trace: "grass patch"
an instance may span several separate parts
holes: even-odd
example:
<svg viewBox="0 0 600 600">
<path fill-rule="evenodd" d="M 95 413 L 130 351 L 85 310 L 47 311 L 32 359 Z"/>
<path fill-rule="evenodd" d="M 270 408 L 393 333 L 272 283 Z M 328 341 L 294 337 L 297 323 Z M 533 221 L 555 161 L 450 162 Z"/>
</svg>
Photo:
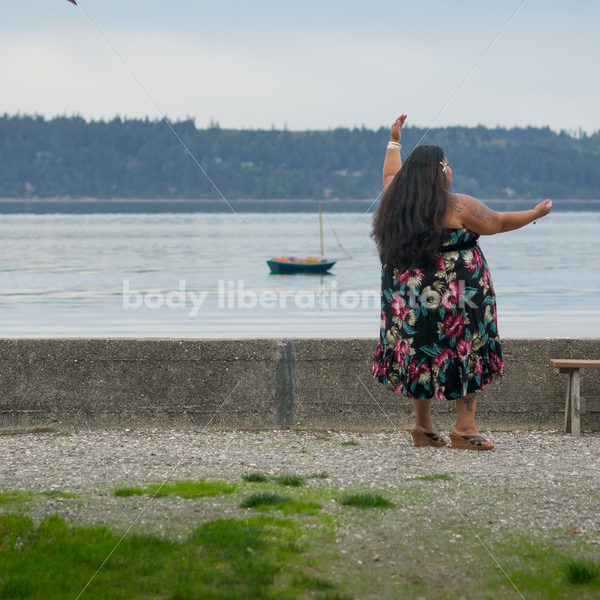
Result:
<svg viewBox="0 0 600 600">
<path fill-rule="evenodd" d="M 328 472 L 322 471 L 324 472 L 314 473 L 304 476 L 289 473 L 276 476 L 268 476 L 262 473 L 258 472 L 249 473 L 242 476 L 242 479 L 247 482 L 254 483 L 265 483 L 271 480 L 283 486 L 299 487 L 305 484 L 307 479 L 315 478 L 322 479 L 326 479 L 330 477 Z"/>
<path fill-rule="evenodd" d="M 343 442 L 340 444 L 343 446 L 359 446 L 360 444 L 358 441 L 354 440 L 347 440 Z"/>
<path fill-rule="evenodd" d="M 56 490 L 51 490 L 53 491 L 45 491 L 41 493 L 44 495 L 53 498 L 76 498 L 80 497 L 80 494 L 73 493 L 69 492 L 65 492 Z"/>
<path fill-rule="evenodd" d="M 146 493 L 145 489 L 141 487 L 119 487 L 114 490 L 113 493 L 116 496 L 124 496 L 143 495 Z"/>
<path fill-rule="evenodd" d="M 242 477 L 243 480 L 249 482 L 266 482 L 268 479 L 268 477 L 262 473 L 258 472 L 251 472 L 253 473 L 244 474 Z"/>
<path fill-rule="evenodd" d="M 205 522 L 181 542 L 146 534 L 130 533 L 121 539 L 122 534 L 101 526 L 68 526 L 62 517 L 55 515 L 47 517 L 36 527 L 29 516 L 8 515 L 0 517 L 0 597 L 28 600 L 43 598 L 75 598 L 84 588 L 103 561 L 109 558 L 86 589 L 85 595 L 91 599 L 128 598 L 172 598 L 185 599 L 202 598 L 220 600 L 251 598 L 255 600 L 270 600 L 281 598 L 313 597 L 328 600 L 347 598 L 336 591 L 336 586 L 323 579 L 304 572 L 307 543 L 302 537 L 311 534 L 291 519 L 280 519 L 267 515 L 259 515 L 243 519 L 221 519 Z"/>
<path fill-rule="evenodd" d="M 347 506 L 354 506 L 362 508 L 382 507 L 385 508 L 393 507 L 394 503 L 379 494 L 370 492 L 360 492 L 358 493 L 346 494 L 340 497 L 337 501 L 341 504 Z"/>
<path fill-rule="evenodd" d="M 411 480 L 434 481 L 443 480 L 451 480 L 454 478 L 450 475 L 441 473 L 432 473 L 434 474 L 429 474 L 412 478 Z"/>
<path fill-rule="evenodd" d="M 296 500 L 288 496 L 283 496 L 270 492 L 262 492 L 253 494 L 243 500 L 240 504 L 240 508 L 252 508 L 260 510 L 276 509 L 280 510 L 285 514 L 297 513 L 312 514 L 317 514 L 322 507 L 321 503 L 310 501 Z"/>
<path fill-rule="evenodd" d="M 298 475 L 292 474 L 282 474 L 284 475 L 272 477 L 280 485 L 285 486 L 298 487 L 304 485 L 304 478 Z"/>
<path fill-rule="evenodd" d="M 333 438 L 329 437 L 330 436 L 319 435 L 317 436 L 315 436 L 314 440 L 319 441 L 332 441 Z"/>
<path fill-rule="evenodd" d="M 16 502 L 25 502 L 32 501 L 36 499 L 36 495 L 32 492 L 28 492 L 4 490 L 5 491 L 0 491 L 0 505 Z"/>
<path fill-rule="evenodd" d="M 482 547 L 467 528 L 449 530 L 449 534 L 462 533 L 461 552 L 452 559 L 450 553 L 446 557 L 446 568 L 454 572 L 457 579 L 467 563 L 472 565 L 470 569 L 469 597 L 473 599 L 486 598 L 496 598 L 513 595 L 516 587 L 527 600 L 590 600 L 600 597 L 600 582 L 598 562 L 581 558 L 582 545 L 574 545 L 569 548 L 562 545 L 568 539 L 560 535 L 560 531 L 545 531 L 541 533 L 493 532 L 486 528 L 477 527 L 477 532 L 493 553 L 495 558 L 505 571 L 506 575 L 492 562 L 483 559 Z M 460 594 L 460 589 L 466 589 L 464 585 L 449 585 L 445 588 L 449 596 Z M 588 545 L 587 551 L 598 557 L 598 550 Z M 440 532 L 439 539 L 443 540 L 447 535 Z M 468 555 L 464 553 L 466 545 L 470 548 Z"/>
<path fill-rule="evenodd" d="M 292 502 L 292 498 L 286 496 L 282 496 L 271 492 L 262 492 L 260 493 L 256 493 L 249 496 L 240 503 L 240 508 L 247 508 L 261 506 L 281 504 Z"/>
<path fill-rule="evenodd" d="M 235 496 L 235 503 L 251 508 L 242 517 L 204 522 L 201 528 L 190 522 L 190 535 L 184 540 L 171 540 L 146 534 L 127 534 L 83 595 L 91 599 L 140 598 L 294 600 L 308 597 L 323 600 L 350 600 L 343 592 L 352 593 L 355 598 L 461 598 L 467 589 L 470 600 L 513 597 L 517 588 L 527 600 L 595 600 L 600 597 L 598 548 L 578 541 L 561 529 L 537 531 L 524 534 L 482 525 L 472 518 L 472 526 L 493 554 L 493 561 L 470 529 L 457 518 L 430 522 L 418 537 L 407 535 L 403 523 L 419 514 L 407 511 L 401 519 L 390 519 L 385 511 L 340 510 L 330 501 L 333 497 L 342 505 L 364 508 L 394 506 L 398 509 L 434 498 L 435 487 L 424 485 L 406 485 L 377 494 L 370 490 L 338 490 L 324 486 L 281 489 L 274 483 L 245 486 L 238 481 L 238 490 L 261 491 L 245 499 Z M 122 536 L 103 527 L 92 526 L 68 528 L 56 514 L 35 527 L 27 516 L 0 516 L 0 598 L 40 599 L 75 598 Z M 341 524 L 347 531 L 342 547 L 334 542 Z M 372 532 L 373 545 L 353 534 Z M 370 567 L 375 550 L 381 556 L 374 569 Z"/>
<path fill-rule="evenodd" d="M 197 481 L 192 481 L 188 480 L 171 483 L 159 484 L 150 484 L 145 487 L 126 487 L 116 488 L 113 492 L 115 496 L 126 496 L 150 494 L 162 497 L 170 495 L 174 495 L 185 498 L 194 498 L 220 495 L 234 492 L 236 488 L 236 484 L 220 481 L 207 481 L 202 479 Z"/>
<path fill-rule="evenodd" d="M 295 500 L 291 502 L 285 504 L 280 508 L 284 514 L 303 514 L 314 515 L 319 513 L 322 507 L 321 503 L 313 501 L 307 501 Z"/>
<path fill-rule="evenodd" d="M 569 560 L 564 567 L 564 571 L 567 579 L 571 584 L 587 584 L 600 578 L 600 566 L 590 561 L 576 560 Z"/>
</svg>

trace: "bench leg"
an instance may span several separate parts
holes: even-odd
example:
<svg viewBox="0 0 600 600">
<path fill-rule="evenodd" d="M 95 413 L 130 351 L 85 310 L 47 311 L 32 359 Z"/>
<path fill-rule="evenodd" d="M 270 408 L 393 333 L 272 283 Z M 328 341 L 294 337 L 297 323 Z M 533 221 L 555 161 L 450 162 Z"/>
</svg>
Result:
<svg viewBox="0 0 600 600">
<path fill-rule="evenodd" d="M 580 436 L 580 369 L 574 369 L 570 375 L 569 379 L 570 401 L 570 406 L 571 434 L 575 436 Z"/>
<path fill-rule="evenodd" d="M 573 371 L 569 369 L 568 375 L 566 395 L 565 405 L 564 420 L 564 429 L 565 433 L 571 433 L 571 395 L 572 379 Z"/>
</svg>

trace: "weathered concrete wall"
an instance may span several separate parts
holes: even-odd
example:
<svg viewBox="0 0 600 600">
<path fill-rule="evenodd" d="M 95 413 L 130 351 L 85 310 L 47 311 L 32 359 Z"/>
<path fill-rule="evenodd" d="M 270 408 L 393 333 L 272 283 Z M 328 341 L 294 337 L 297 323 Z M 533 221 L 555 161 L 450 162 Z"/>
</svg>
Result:
<svg viewBox="0 0 600 600">
<path fill-rule="evenodd" d="M 207 340 L 183 339 L 73 338 L 69 339 L 0 339 L 0 432 L 47 428 L 64 431 L 80 428 L 176 427 L 238 429 L 267 429 L 284 427 L 360 431 L 405 429 L 411 426 L 412 404 L 408 398 L 388 390 L 370 375 L 376 340 L 361 339 L 291 339 Z M 548 365 L 549 358 L 600 358 L 600 339 L 507 339 L 502 341 L 505 359 L 505 378 L 485 387 L 478 395 L 476 423 L 481 430 L 538 429 L 562 429 L 567 376 L 558 374 Z M 435 425 L 446 430 L 454 424 L 455 402 L 433 402 Z M 600 371 L 582 371 L 581 396 L 600 396 Z M 583 412 L 581 430 L 600 430 L 600 412 Z"/>
</svg>

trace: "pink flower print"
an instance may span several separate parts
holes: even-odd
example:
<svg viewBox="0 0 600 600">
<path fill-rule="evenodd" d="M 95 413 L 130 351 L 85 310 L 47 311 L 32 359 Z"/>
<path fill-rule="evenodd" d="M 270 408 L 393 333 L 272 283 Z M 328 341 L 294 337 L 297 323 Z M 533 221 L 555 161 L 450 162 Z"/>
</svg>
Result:
<svg viewBox="0 0 600 600">
<path fill-rule="evenodd" d="M 448 314 L 444 319 L 442 326 L 445 335 L 450 338 L 457 338 L 461 337 L 464 332 L 465 328 L 463 317 L 461 314 Z"/>
<path fill-rule="evenodd" d="M 431 371 L 426 363 L 424 363 L 419 366 L 418 367 L 415 361 L 414 361 L 409 364 L 408 370 L 411 381 L 417 381 L 422 373 Z"/>
<path fill-rule="evenodd" d="M 410 279 L 414 277 L 419 279 L 419 281 L 422 281 L 424 277 L 424 269 L 420 268 L 413 269 L 407 269 L 403 271 L 396 271 L 396 279 L 399 284 L 406 284 Z"/>
<path fill-rule="evenodd" d="M 491 283 L 490 274 L 489 272 L 486 268 L 483 272 L 482 278 L 482 282 L 485 289 L 489 288 Z"/>
<path fill-rule="evenodd" d="M 376 348 L 375 357 L 377 359 L 381 358 L 381 357 L 383 353 L 383 343 L 380 341 L 379 341 Z"/>
<path fill-rule="evenodd" d="M 402 315 L 402 310 L 406 305 L 406 301 L 401 294 L 398 293 L 394 295 L 394 298 L 390 305 L 395 316 Z"/>
<path fill-rule="evenodd" d="M 381 376 L 383 378 L 387 378 L 389 370 L 389 365 L 387 361 L 383 360 L 375 359 L 372 366 L 372 375 L 375 377 Z"/>
<path fill-rule="evenodd" d="M 441 305 L 444 309 L 448 310 L 452 310 L 458 301 L 459 293 L 459 286 L 458 281 L 454 280 L 449 282 L 447 291 L 442 295 L 441 301 Z"/>
<path fill-rule="evenodd" d="M 444 261 L 442 253 L 437 254 L 436 263 L 436 270 L 441 271 L 445 269 Z"/>
<path fill-rule="evenodd" d="M 394 361 L 399 363 L 400 366 L 404 366 L 404 360 L 405 356 L 410 350 L 410 346 L 409 342 L 405 339 L 399 339 L 396 343 L 394 350 Z"/>
<path fill-rule="evenodd" d="M 401 322 L 404 322 L 406 319 L 408 314 L 411 312 L 412 308 L 406 305 L 406 301 L 400 294 L 396 294 L 393 300 L 390 304 L 394 315 L 398 316 Z"/>
<path fill-rule="evenodd" d="M 387 372 L 387 366 L 382 360 L 384 353 L 383 345 L 381 341 L 379 341 L 376 348 L 375 357 L 372 366 L 372 376 L 376 377 L 384 372 Z"/>
<path fill-rule="evenodd" d="M 388 361 L 383 361 L 380 367 L 380 373 L 382 377 L 387 378 L 389 371 L 389 365 Z"/>
<path fill-rule="evenodd" d="M 482 374 L 483 370 L 483 361 L 481 357 L 477 355 L 475 358 L 474 365 L 474 374 Z"/>
<path fill-rule="evenodd" d="M 489 354 L 490 372 L 497 372 L 503 375 L 503 362 L 496 353 L 490 351 Z"/>
<path fill-rule="evenodd" d="M 467 356 L 471 353 L 472 349 L 472 344 L 471 340 L 466 339 L 462 339 L 457 342 L 456 349 L 459 357 L 463 358 Z"/>
<path fill-rule="evenodd" d="M 465 253 L 464 262 L 465 268 L 471 272 L 476 271 L 482 264 L 482 257 L 480 253 L 475 246 L 470 252 Z"/>
<path fill-rule="evenodd" d="M 407 315 L 413 310 L 409 307 L 405 307 L 401 309 L 399 316 L 400 320 L 403 322 L 407 319 Z"/>
<path fill-rule="evenodd" d="M 435 400 L 445 400 L 444 391 L 444 387 L 440 387 L 436 389 L 435 392 L 434 396 Z"/>
<path fill-rule="evenodd" d="M 407 283 L 411 276 L 411 272 L 408 268 L 407 270 L 399 270 L 395 272 L 395 278 L 397 282 L 399 285 Z"/>
<path fill-rule="evenodd" d="M 456 352 L 449 348 L 445 348 L 438 353 L 433 359 L 433 364 L 438 367 L 442 367 L 443 362 L 456 357 Z"/>
</svg>

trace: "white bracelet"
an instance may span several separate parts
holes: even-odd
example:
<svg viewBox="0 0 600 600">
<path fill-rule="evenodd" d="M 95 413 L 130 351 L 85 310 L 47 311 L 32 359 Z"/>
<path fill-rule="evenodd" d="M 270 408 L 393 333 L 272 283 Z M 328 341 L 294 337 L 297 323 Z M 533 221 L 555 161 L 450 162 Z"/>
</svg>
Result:
<svg viewBox="0 0 600 600">
<path fill-rule="evenodd" d="M 400 150 L 401 148 L 401 144 L 397 142 L 391 141 L 389 141 L 387 147 L 387 149 L 396 149 Z"/>
</svg>

